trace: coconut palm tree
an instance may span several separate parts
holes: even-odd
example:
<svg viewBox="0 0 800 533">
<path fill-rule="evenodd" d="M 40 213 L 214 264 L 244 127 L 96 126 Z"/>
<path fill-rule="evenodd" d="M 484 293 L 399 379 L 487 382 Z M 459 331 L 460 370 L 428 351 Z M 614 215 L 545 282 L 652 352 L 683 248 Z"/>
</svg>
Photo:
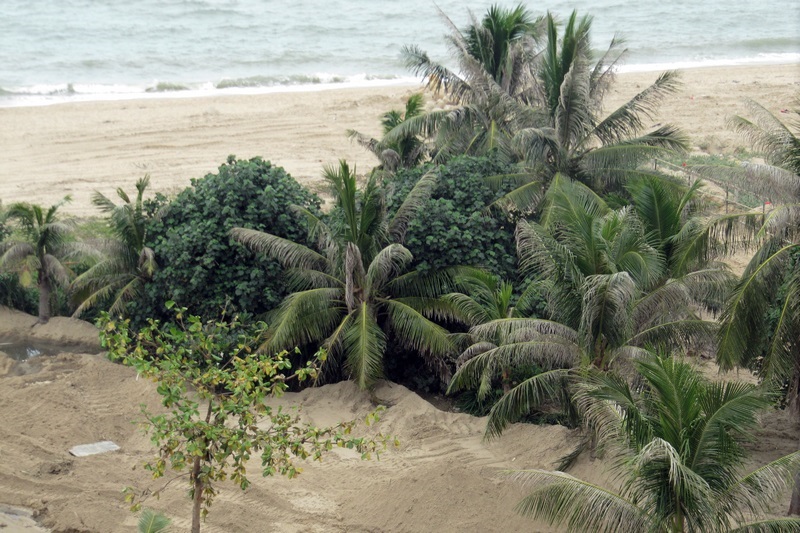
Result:
<svg viewBox="0 0 800 533">
<path fill-rule="evenodd" d="M 429 149 L 428 144 L 419 135 L 410 134 L 404 137 L 387 142 L 370 137 L 353 130 L 347 130 L 348 137 L 355 140 L 375 155 L 380 161 L 380 168 L 390 171 L 394 171 L 398 168 L 413 168 L 420 164 L 426 156 Z M 407 120 L 424 112 L 424 96 L 421 92 L 410 96 L 407 101 L 403 112 L 392 110 L 384 114 L 381 122 L 384 135 Z"/>
<path fill-rule="evenodd" d="M 635 385 L 615 374 L 592 372 L 584 380 L 577 402 L 585 417 L 597 430 L 607 450 L 618 455 L 611 464 L 621 483 L 618 492 L 583 481 L 563 472 L 524 470 L 513 474 L 513 478 L 534 490 L 516 506 L 519 512 L 574 531 L 625 532 L 669 532 L 800 531 L 800 518 L 763 518 L 800 467 L 800 451 L 788 455 L 748 473 L 743 472 L 747 454 L 743 444 L 751 437 L 758 423 L 757 414 L 772 406 L 774 399 L 754 385 L 736 382 L 708 382 L 688 364 L 676 358 L 644 358 L 634 363 L 638 373 Z"/>
<path fill-rule="evenodd" d="M 137 195 L 133 201 L 121 188 L 117 189 L 117 194 L 123 203 L 118 205 L 101 193 L 95 192 L 91 202 L 106 214 L 115 239 L 103 244 L 104 257 L 71 283 L 72 300 L 76 308 L 72 316 L 77 317 L 90 308 L 110 301 L 109 312 L 113 314 L 124 313 L 125 304 L 134 299 L 140 294 L 145 283 L 152 278 L 157 266 L 153 250 L 145 244 L 148 218 L 143 205 L 144 194 L 149 184 L 149 176 L 145 176 L 136 182 Z"/>
<path fill-rule="evenodd" d="M 471 24 L 461 31 L 443 12 L 442 16 L 451 31 L 447 39 L 459 68 L 460 74 L 430 59 L 427 53 L 415 46 L 404 47 L 403 52 L 407 65 L 415 74 L 423 76 L 429 89 L 436 93 L 443 91 L 454 104 L 451 108 L 430 111 L 404 121 L 385 135 L 384 141 L 392 141 L 412 135 L 436 139 L 433 160 L 440 163 L 454 156 L 463 154 L 484 155 L 491 151 L 498 151 L 510 160 L 519 160 L 512 152 L 510 142 L 516 129 L 532 125 L 533 112 L 521 105 L 510 106 L 518 99 L 525 100 L 524 93 L 534 75 L 530 68 L 537 49 L 536 43 L 542 32 L 541 19 L 535 19 L 522 5 L 510 9 L 492 6 L 480 22 L 472 16 Z"/>
<path fill-rule="evenodd" d="M 534 300 L 538 294 L 532 285 L 518 297 L 514 292 L 513 285 L 485 271 L 474 269 L 457 278 L 454 283 L 455 287 L 461 291 L 444 295 L 442 299 L 452 306 L 454 314 L 460 322 L 472 328 L 465 334 L 455 334 L 454 338 L 462 345 L 460 356 L 456 359 L 456 366 L 460 367 L 469 359 L 505 344 L 508 340 L 499 332 L 495 331 L 488 335 L 482 335 L 475 330 L 477 326 L 491 322 L 530 316 L 535 304 Z M 503 393 L 509 392 L 511 387 L 510 366 L 500 370 Z M 492 375 L 485 375 L 478 392 L 478 400 L 483 401 L 490 389 Z"/>
<path fill-rule="evenodd" d="M 251 249 L 277 259 L 289 269 L 289 281 L 294 292 L 284 300 L 274 316 L 263 349 L 273 351 L 314 343 L 326 347 L 334 361 L 344 357 L 344 368 L 362 389 L 370 388 L 383 374 L 383 359 L 390 336 L 406 348 L 420 352 L 435 371 L 446 377 L 446 357 L 453 351 L 448 332 L 428 318 L 445 316 L 445 308 L 431 296 L 443 293 L 450 277 L 444 274 L 425 276 L 407 270 L 413 256 L 402 244 L 408 220 L 430 194 L 435 182 L 435 174 L 425 175 L 412 190 L 393 217 L 387 217 L 382 194 L 374 174 L 360 191 L 357 187 L 355 174 L 343 160 L 338 168 L 330 167 L 325 170 L 325 177 L 331 187 L 336 206 L 327 223 L 306 210 L 298 210 L 309 220 L 312 235 L 319 243 L 318 250 L 269 234 L 244 228 L 233 228 L 232 237 Z"/>
<path fill-rule="evenodd" d="M 68 195 L 60 202 L 46 209 L 36 204 L 20 203 L 11 204 L 7 212 L 7 219 L 14 221 L 19 225 L 25 240 L 17 241 L 6 241 L 0 249 L 0 269 L 8 271 L 17 271 L 20 275 L 23 285 L 30 283 L 35 275 L 39 293 L 39 323 L 43 324 L 49 321 L 52 313 L 51 300 L 52 290 L 59 286 L 66 287 L 72 275 L 71 271 L 63 262 L 69 255 L 75 252 L 75 247 L 65 241 L 72 229 L 68 223 L 58 220 L 58 209 L 71 199 Z"/>
<path fill-rule="evenodd" d="M 788 384 L 788 403 L 795 412 L 800 412 L 800 270 L 797 265 L 800 257 L 800 115 L 800 102 L 785 124 L 756 102 L 749 102 L 748 107 L 753 120 L 735 116 L 731 124 L 765 155 L 765 163 L 749 163 L 731 172 L 731 176 L 741 186 L 759 194 L 767 194 L 775 203 L 775 209 L 764 218 L 756 236 L 760 245 L 744 271 L 723 312 L 719 339 L 718 362 L 723 369 L 759 364 L 762 377 L 767 381 Z M 791 514 L 800 514 L 800 476 L 798 476 L 790 509 Z M 756 218 L 751 214 L 737 216 L 751 222 Z M 770 312 L 777 309 L 777 317 Z"/>
<path fill-rule="evenodd" d="M 587 186 L 558 176 L 548 192 L 540 223 L 519 221 L 517 233 L 517 245 L 521 271 L 536 278 L 535 288 L 547 300 L 548 318 L 506 318 L 489 321 L 471 328 L 470 333 L 480 338 L 502 338 L 503 343 L 474 349 L 465 356 L 450 385 L 449 392 L 478 387 L 485 391 L 495 376 L 508 366 L 534 363 L 546 371 L 522 382 L 502 397 L 490 411 L 486 435 L 499 435 L 508 424 L 547 401 L 568 399 L 574 382 L 585 368 L 610 369 L 655 350 L 667 352 L 697 350 L 713 340 L 715 324 L 697 317 L 694 307 L 719 302 L 732 279 L 725 271 L 710 269 L 696 271 L 674 279 L 666 277 L 667 267 L 663 255 L 648 242 L 644 226 L 630 207 L 613 211 Z"/>
<path fill-rule="evenodd" d="M 428 88 L 436 92 L 443 90 L 451 97 L 460 102 L 469 97 L 472 82 L 481 82 L 487 77 L 512 98 L 525 88 L 530 74 L 528 68 L 536 51 L 536 43 L 542 34 L 542 19 L 535 17 L 521 3 L 512 9 L 493 5 L 479 22 L 470 12 L 471 23 L 463 30 L 459 30 L 449 17 L 440 11 L 441 16 L 451 32 L 446 38 L 462 75 L 433 60 L 417 46 L 405 46 L 402 51 L 408 67 L 416 74 L 425 77 Z"/>
<path fill-rule="evenodd" d="M 665 124 L 649 130 L 645 122 L 652 119 L 660 101 L 679 87 L 677 72 L 664 72 L 653 83 L 610 114 L 603 115 L 603 98 L 614 81 L 614 69 L 624 55 L 620 40 L 615 38 L 601 58 L 593 61 L 590 41 L 591 17 L 578 18 L 573 10 L 559 38 L 557 21 L 549 12 L 546 18 L 547 38 L 545 49 L 535 67 L 536 76 L 528 105 L 541 110 L 543 119 L 531 126 L 517 129 L 513 141 L 514 151 L 521 154 L 528 170 L 527 175 L 522 175 L 520 187 L 497 203 L 509 202 L 519 209 L 529 209 L 537 203 L 546 187 L 557 173 L 579 180 L 598 190 L 616 187 L 634 176 L 646 176 L 656 174 L 642 167 L 642 163 L 665 151 L 684 151 L 688 144 L 685 136 L 675 127 Z"/>
</svg>

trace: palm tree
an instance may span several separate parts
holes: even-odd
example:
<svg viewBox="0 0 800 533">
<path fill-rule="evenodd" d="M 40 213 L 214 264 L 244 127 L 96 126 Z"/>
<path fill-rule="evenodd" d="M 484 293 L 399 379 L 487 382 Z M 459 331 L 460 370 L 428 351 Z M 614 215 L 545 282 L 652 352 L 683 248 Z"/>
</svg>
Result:
<svg viewBox="0 0 800 533">
<path fill-rule="evenodd" d="M 765 380 L 788 385 L 788 403 L 795 412 L 800 412 L 800 269 L 796 266 L 800 252 L 800 140 L 797 133 L 800 129 L 800 102 L 794 112 L 794 119 L 784 124 L 756 102 L 748 102 L 753 121 L 737 116 L 732 121 L 733 126 L 765 154 L 765 164 L 746 164 L 731 176 L 742 186 L 759 193 L 767 193 L 776 203 L 776 207 L 763 221 L 757 236 L 760 240 L 760 246 L 746 268 L 723 312 L 719 339 L 718 362 L 723 369 L 760 363 L 760 373 Z M 798 476 L 790 510 L 791 514 L 800 514 L 800 476 Z M 777 309 L 777 317 L 771 318 L 770 309 Z M 752 221 L 753 215 L 743 215 Z M 766 348 L 763 339 L 769 339 Z"/>
<path fill-rule="evenodd" d="M 286 267 L 293 292 L 284 300 L 272 319 L 268 337 L 261 349 L 273 351 L 314 343 L 325 346 L 335 361 L 344 356 L 344 368 L 362 389 L 370 388 L 383 374 L 383 359 L 390 334 L 403 347 L 420 352 L 434 370 L 446 377 L 445 357 L 453 350 L 447 331 L 427 318 L 445 316 L 445 308 L 431 296 L 443 293 L 449 276 L 443 274 L 424 276 L 406 270 L 413 256 L 402 244 L 408 220 L 430 194 L 435 182 L 435 174 L 429 174 L 421 178 L 392 218 L 387 218 L 382 194 L 374 174 L 359 191 L 355 174 L 343 160 L 337 168 L 330 167 L 325 170 L 325 178 L 331 186 L 336 205 L 328 223 L 308 211 L 299 209 L 311 224 L 311 235 L 317 239 L 319 251 L 270 234 L 243 228 L 233 228 L 231 236 L 254 251 L 276 258 Z"/>
<path fill-rule="evenodd" d="M 514 473 L 513 478 L 534 490 L 516 506 L 520 513 L 566 527 L 571 531 L 624 532 L 667 532 L 800 531 L 800 518 L 763 518 L 800 466 L 800 452 L 794 452 L 742 476 L 747 453 L 743 445 L 753 434 L 760 412 L 772 406 L 773 398 L 754 385 L 736 382 L 708 382 L 688 364 L 675 358 L 648 358 L 634 362 L 638 373 L 637 383 L 632 385 L 616 374 L 595 372 L 588 375 L 576 400 L 585 418 L 598 430 L 603 445 L 618 455 L 611 465 L 622 483 L 617 492 L 583 481 L 563 472 L 525 470 Z"/>
<path fill-rule="evenodd" d="M 446 38 L 460 69 L 464 73 L 463 77 L 445 66 L 430 59 L 426 52 L 415 46 L 404 46 L 403 53 L 407 65 L 415 74 L 423 76 L 427 81 L 428 88 L 436 92 L 443 90 L 457 101 L 468 99 L 474 82 L 482 83 L 487 77 L 512 98 L 525 88 L 530 74 L 528 70 L 532 57 L 536 55 L 536 43 L 542 33 L 542 18 L 535 19 L 521 4 L 513 8 L 505 8 L 495 5 L 490 8 L 479 23 L 470 12 L 471 24 L 462 31 L 457 28 L 450 18 L 440 11 L 441 16 L 451 31 Z"/>
<path fill-rule="evenodd" d="M 122 188 L 117 189 L 117 194 L 124 203 L 118 205 L 101 193 L 96 191 L 91 201 L 102 211 L 108 215 L 108 221 L 115 238 L 114 240 L 104 243 L 105 253 L 103 258 L 74 280 L 71 286 L 73 302 L 77 306 L 72 316 L 77 317 L 91 307 L 110 301 L 109 312 L 113 314 L 124 313 L 125 304 L 134 299 L 140 294 L 145 283 L 151 279 L 157 267 L 153 250 L 145 244 L 148 218 L 143 205 L 143 196 L 149 184 L 149 176 L 145 176 L 136 182 L 137 197 L 133 201 Z"/>
<path fill-rule="evenodd" d="M 699 270 L 674 279 L 664 277 L 667 270 L 663 255 L 649 243 L 642 223 L 630 207 L 613 211 L 587 186 L 557 176 L 549 191 L 540 224 L 520 220 L 517 232 L 517 245 L 521 271 L 537 279 L 535 286 L 547 301 L 548 318 L 509 318 L 489 321 L 471 328 L 470 333 L 483 338 L 500 336 L 504 343 L 472 353 L 457 370 L 449 387 L 449 392 L 478 387 L 485 389 L 502 369 L 509 366 L 535 363 L 545 371 L 520 383 L 501 398 L 490 411 L 486 435 L 499 435 L 508 424 L 547 401 L 560 401 L 566 408 L 573 383 L 583 369 L 590 367 L 606 370 L 656 350 L 666 352 L 696 350 L 713 340 L 715 324 L 696 317 L 695 306 L 719 302 L 731 279 L 726 272 L 714 269 Z"/>
<path fill-rule="evenodd" d="M 429 89 L 435 92 L 443 91 L 456 105 L 450 109 L 435 110 L 415 116 L 399 124 L 385 135 L 384 142 L 392 142 L 412 135 L 436 139 L 433 161 L 439 163 L 460 154 L 483 155 L 495 150 L 514 162 L 519 159 L 512 151 L 510 142 L 516 129 L 532 125 L 535 112 L 517 104 L 512 107 L 516 99 L 525 100 L 524 92 L 531 82 L 533 74 L 531 67 L 542 28 L 541 19 L 536 19 L 520 4 L 511 10 L 493 5 L 481 21 L 472 18 L 471 24 L 462 31 L 442 12 L 442 16 L 451 31 L 447 39 L 462 75 L 432 60 L 427 54 L 416 46 L 406 46 L 403 50 L 407 66 L 416 74 L 424 77 Z"/>
<path fill-rule="evenodd" d="M 514 150 L 521 154 L 528 170 L 519 187 L 498 203 L 509 202 L 519 209 L 526 210 L 536 206 L 543 190 L 558 173 L 583 182 L 598 190 L 623 184 L 632 177 L 657 174 L 642 167 L 642 163 L 665 151 L 686 150 L 687 138 L 675 127 L 666 124 L 646 132 L 646 120 L 651 119 L 661 99 L 677 90 L 679 86 L 677 72 L 664 72 L 655 82 L 608 115 L 602 115 L 603 98 L 614 80 L 614 69 L 624 55 L 620 39 L 614 38 L 601 58 L 593 61 L 590 41 L 591 17 L 578 18 L 574 10 L 566 23 L 562 37 L 558 37 L 558 25 L 552 14 L 546 15 L 547 39 L 544 52 L 534 68 L 537 74 L 528 105 L 541 110 L 543 119 L 532 126 L 518 129 L 513 140 Z"/>
<path fill-rule="evenodd" d="M 530 312 L 535 305 L 534 299 L 538 294 L 532 284 L 519 298 L 515 297 L 512 284 L 484 271 L 475 269 L 466 273 L 455 280 L 455 286 L 462 291 L 446 294 L 441 298 L 452 306 L 454 314 L 462 323 L 472 327 L 467 334 L 454 336 L 464 347 L 456 362 L 458 368 L 472 358 L 503 345 L 508 341 L 498 330 L 488 335 L 480 333 L 478 326 L 495 321 L 503 321 L 530 316 Z M 509 393 L 511 386 L 510 367 L 505 367 L 500 370 L 503 393 Z M 478 400 L 483 401 L 490 389 L 492 375 L 487 374 L 481 381 L 481 386 L 478 392 Z"/>
<path fill-rule="evenodd" d="M 72 274 L 62 261 L 75 250 L 65 241 L 72 229 L 70 225 L 58 220 L 57 213 L 59 208 L 71 199 L 68 195 L 60 202 L 46 209 L 36 204 L 20 203 L 11 204 L 7 212 L 8 220 L 15 220 L 20 225 L 25 241 L 10 241 L 3 244 L 0 257 L 0 269 L 19 271 L 24 286 L 30 282 L 35 274 L 39 293 L 39 310 L 38 315 L 40 324 L 47 323 L 52 313 L 51 302 L 51 294 L 53 289 L 58 286 L 66 287 Z"/>
<path fill-rule="evenodd" d="M 426 142 L 417 135 L 412 134 L 387 142 L 369 137 L 354 130 L 348 130 L 347 134 L 350 139 L 354 139 L 360 144 L 374 154 L 382 162 L 380 167 L 389 171 L 394 171 L 398 168 L 412 168 L 418 166 L 426 156 L 429 148 Z M 424 110 L 424 96 L 421 92 L 410 96 L 407 101 L 403 112 L 392 110 L 384 114 L 381 122 L 384 135 L 412 117 L 419 116 Z"/>
</svg>

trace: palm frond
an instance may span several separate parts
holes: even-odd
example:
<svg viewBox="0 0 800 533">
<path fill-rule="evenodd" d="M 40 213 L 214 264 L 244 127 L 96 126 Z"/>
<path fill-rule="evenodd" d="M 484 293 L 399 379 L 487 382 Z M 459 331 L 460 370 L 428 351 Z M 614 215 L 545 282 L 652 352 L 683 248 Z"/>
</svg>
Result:
<svg viewBox="0 0 800 533">
<path fill-rule="evenodd" d="M 267 335 L 267 339 L 260 349 L 270 352 L 279 351 L 283 349 L 289 349 L 325 339 L 347 313 L 347 309 L 343 300 L 343 290 L 338 288 L 317 288 L 293 293 L 285 298 L 278 309 L 277 314 Z"/>
<path fill-rule="evenodd" d="M 408 225 L 410 221 L 416 214 L 427 202 L 433 192 L 438 180 L 438 173 L 434 171 L 429 171 L 422 176 L 407 195 L 403 202 L 398 209 L 389 224 L 388 231 L 390 236 L 394 242 L 403 243 Z"/>
<path fill-rule="evenodd" d="M 162 514 L 149 509 L 144 509 L 140 515 L 137 527 L 138 533 L 166 533 L 171 523 L 170 519 Z"/>
<path fill-rule="evenodd" d="M 758 356 L 758 336 L 763 326 L 763 318 L 768 311 L 773 288 L 779 285 L 788 260 L 791 254 L 799 246 L 791 244 L 772 243 L 761 248 L 751 261 L 744 273 L 742 279 L 734 290 L 723 312 L 719 336 L 718 361 L 721 367 L 727 370 L 738 364 L 746 363 Z"/>
<path fill-rule="evenodd" d="M 596 126 L 589 136 L 594 135 L 605 145 L 614 144 L 632 137 L 644 128 L 643 117 L 652 120 L 659 104 L 663 101 L 664 97 L 675 93 L 680 88 L 679 75 L 678 71 L 668 71 L 659 75 L 656 81 L 610 114 Z"/>
<path fill-rule="evenodd" d="M 551 472 L 540 470 L 524 470 L 511 473 L 511 478 L 526 487 L 533 487 L 533 492 L 518 504 L 517 511 L 521 514 L 545 521 L 552 526 L 558 525 L 565 526 L 568 531 L 591 531 L 599 533 L 636 533 L 652 530 L 652 524 L 647 513 L 632 502 L 599 486 L 588 483 L 562 472 Z"/>
<path fill-rule="evenodd" d="M 491 410 L 488 416 L 485 438 L 492 438 L 499 437 L 507 426 L 540 407 L 543 403 L 564 401 L 568 396 L 565 391 L 570 370 L 566 369 L 554 369 L 537 374 L 523 381 L 501 397 Z"/>
<path fill-rule="evenodd" d="M 244 228 L 231 228 L 230 233 L 231 237 L 256 253 L 263 253 L 279 261 L 286 267 L 325 270 L 328 263 L 326 258 L 320 254 L 303 245 L 265 232 Z"/>
</svg>

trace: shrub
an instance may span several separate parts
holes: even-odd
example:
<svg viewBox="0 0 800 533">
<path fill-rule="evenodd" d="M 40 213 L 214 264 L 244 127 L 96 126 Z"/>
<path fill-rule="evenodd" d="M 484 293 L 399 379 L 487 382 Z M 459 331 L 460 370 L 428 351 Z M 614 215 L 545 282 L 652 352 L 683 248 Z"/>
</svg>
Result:
<svg viewBox="0 0 800 533">
<path fill-rule="evenodd" d="M 511 168 L 491 157 L 462 157 L 456 158 L 437 168 L 430 165 L 420 168 L 401 171 L 383 180 L 387 191 L 387 205 L 390 211 L 397 209 L 409 191 L 424 173 L 434 169 L 439 177 L 436 188 L 427 203 L 410 222 L 404 245 L 413 253 L 415 267 L 422 271 L 457 265 L 481 266 L 505 279 L 516 279 L 515 223 L 501 216 L 493 217 L 487 216 L 486 208 L 510 188 L 494 190 L 488 184 L 486 178 L 511 172 Z"/>
<path fill-rule="evenodd" d="M 272 259 L 257 256 L 228 236 L 229 230 L 234 227 L 246 227 L 269 232 L 297 242 L 306 242 L 307 231 L 304 223 L 290 206 L 298 205 L 318 213 L 321 200 L 303 187 L 281 168 L 259 158 L 241 161 L 230 155 L 226 164 L 220 166 L 218 172 L 192 181 L 192 186 L 184 190 L 169 204 L 163 217 L 152 222 L 148 232 L 148 243 L 154 251 L 159 269 L 146 289 L 146 296 L 137 312 L 130 312 L 133 317 L 164 317 L 163 301 L 170 299 L 204 317 L 217 316 L 223 306 L 232 311 L 261 314 L 275 307 L 287 293 L 280 264 Z"/>
</svg>

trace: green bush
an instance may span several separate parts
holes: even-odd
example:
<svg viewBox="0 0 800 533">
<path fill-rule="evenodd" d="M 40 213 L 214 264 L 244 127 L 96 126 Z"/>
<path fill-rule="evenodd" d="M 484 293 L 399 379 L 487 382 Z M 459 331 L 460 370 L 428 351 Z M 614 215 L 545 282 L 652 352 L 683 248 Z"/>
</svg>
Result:
<svg viewBox="0 0 800 533">
<path fill-rule="evenodd" d="M 390 211 L 398 208 L 408 192 L 424 173 L 434 168 L 439 174 L 438 183 L 426 206 L 419 210 L 418 215 L 410 221 L 405 245 L 412 252 L 416 268 L 422 271 L 457 265 L 481 266 L 505 279 L 516 280 L 515 222 L 503 218 L 486 216 L 486 207 L 512 187 L 494 191 L 488 184 L 486 178 L 511 172 L 511 168 L 490 157 L 463 157 L 456 158 L 437 168 L 429 165 L 420 168 L 400 171 L 384 180 L 387 193 L 387 205 Z"/>
<path fill-rule="evenodd" d="M 227 310 L 259 315 L 274 308 L 287 293 L 282 275 L 283 269 L 276 261 L 255 255 L 229 237 L 229 230 L 236 226 L 266 231 L 297 242 L 306 242 L 307 229 L 301 217 L 292 210 L 291 205 L 298 205 L 317 212 L 321 203 L 318 197 L 308 191 L 281 168 L 259 158 L 241 161 L 230 155 L 226 164 L 220 166 L 218 172 L 192 181 L 192 186 L 181 192 L 167 207 L 165 214 L 148 228 L 148 244 L 154 251 L 159 268 L 147 287 L 144 299 L 132 308 L 131 315 L 136 319 L 164 317 L 163 301 L 171 300 L 195 314 L 207 317 L 218 316 L 224 306 Z"/>
</svg>

